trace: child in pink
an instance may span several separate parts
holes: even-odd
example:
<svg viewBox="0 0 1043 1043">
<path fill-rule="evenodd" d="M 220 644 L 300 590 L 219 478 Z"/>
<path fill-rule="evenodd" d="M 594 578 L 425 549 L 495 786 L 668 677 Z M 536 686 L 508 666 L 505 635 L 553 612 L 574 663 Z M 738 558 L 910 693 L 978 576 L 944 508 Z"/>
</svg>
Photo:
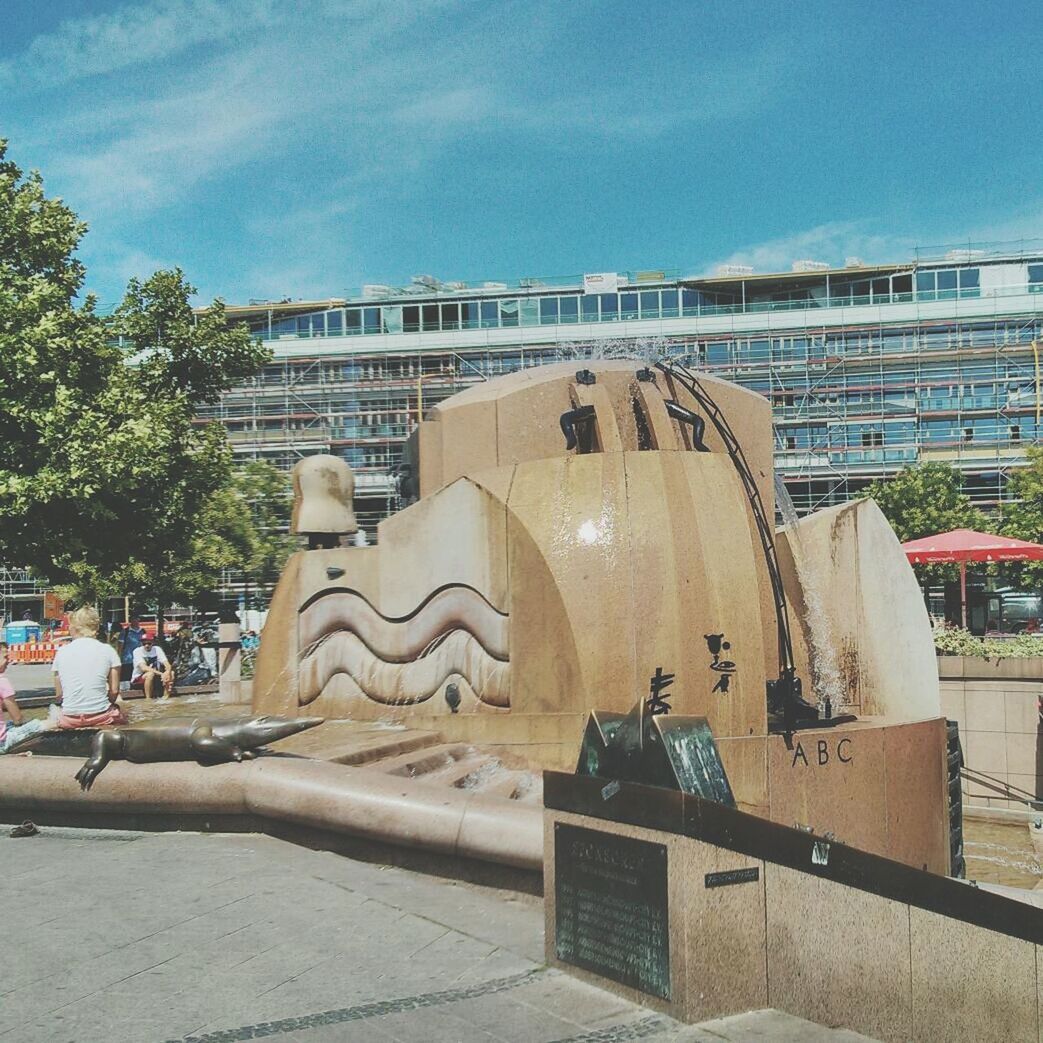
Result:
<svg viewBox="0 0 1043 1043">
<path fill-rule="evenodd" d="M 41 732 L 51 730 L 57 727 L 57 722 L 52 720 L 25 720 L 15 698 L 15 689 L 7 674 L 9 663 L 7 642 L 0 642 L 0 754 L 5 753 L 19 742 Z M 11 717 L 11 726 L 7 722 L 4 711 Z"/>
</svg>

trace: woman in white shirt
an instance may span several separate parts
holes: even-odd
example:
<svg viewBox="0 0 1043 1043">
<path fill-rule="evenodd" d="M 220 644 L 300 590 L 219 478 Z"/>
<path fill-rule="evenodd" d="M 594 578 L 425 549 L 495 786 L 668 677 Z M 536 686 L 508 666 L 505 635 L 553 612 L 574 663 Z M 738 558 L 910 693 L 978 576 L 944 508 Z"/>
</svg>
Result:
<svg viewBox="0 0 1043 1043">
<path fill-rule="evenodd" d="M 52 668 L 55 678 L 56 701 L 63 707 L 58 726 L 62 728 L 100 727 L 127 723 L 127 719 L 117 702 L 119 696 L 120 660 L 112 647 L 96 639 L 100 618 L 94 607 L 86 606 L 71 614 L 68 626 L 72 640 L 57 651 Z"/>
</svg>

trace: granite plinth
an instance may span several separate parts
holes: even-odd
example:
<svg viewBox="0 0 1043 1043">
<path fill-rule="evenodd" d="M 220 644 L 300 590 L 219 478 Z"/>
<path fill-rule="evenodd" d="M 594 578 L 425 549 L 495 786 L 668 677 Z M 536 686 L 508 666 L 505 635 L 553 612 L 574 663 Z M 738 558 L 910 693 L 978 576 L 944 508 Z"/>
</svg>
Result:
<svg viewBox="0 0 1043 1043">
<path fill-rule="evenodd" d="M 1036 950 L 1043 941 L 1043 909 L 692 796 L 638 785 L 550 772 L 545 774 L 545 835 L 563 826 L 600 834 L 607 849 L 620 837 L 666 849 L 670 988 L 667 997 L 643 992 L 609 972 L 571 966 L 559 954 L 555 939 L 559 924 L 553 844 L 545 844 L 547 960 L 557 966 L 691 1023 L 770 1005 L 803 1018 L 840 1026 L 882 1040 L 976 1039 L 1001 1041 L 1038 1037 Z"/>
</svg>

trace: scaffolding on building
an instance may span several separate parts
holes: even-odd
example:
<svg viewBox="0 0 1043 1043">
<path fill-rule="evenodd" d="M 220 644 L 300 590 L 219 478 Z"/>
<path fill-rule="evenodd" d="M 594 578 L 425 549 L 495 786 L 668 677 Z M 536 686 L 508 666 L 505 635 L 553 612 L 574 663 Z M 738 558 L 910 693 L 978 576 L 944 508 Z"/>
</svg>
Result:
<svg viewBox="0 0 1043 1043">
<path fill-rule="evenodd" d="M 26 610 L 38 606 L 42 606 L 47 585 L 27 569 L 0 566 L 0 620 L 7 621 L 21 617 Z"/>
<path fill-rule="evenodd" d="M 316 340 L 311 354 L 277 357 L 260 375 L 227 393 L 201 420 L 220 420 L 240 458 L 266 459 L 287 470 L 302 456 L 324 451 L 344 457 L 356 472 L 356 507 L 360 524 L 373 540 L 378 522 L 400 506 L 395 474 L 405 440 L 428 409 L 476 382 L 525 367 L 568 358 L 632 356 L 646 360 L 651 349 L 763 394 L 773 403 L 776 461 L 799 514 L 846 501 L 870 484 L 918 461 L 937 460 L 958 468 L 973 502 L 990 510 L 1004 502 L 1009 471 L 1026 463 L 1026 451 L 1041 435 L 1038 344 L 1043 338 L 1043 319 L 1036 314 L 962 320 L 955 318 L 814 325 L 810 310 L 807 325 L 790 330 L 705 335 L 697 333 L 654 338 L 610 330 L 596 339 L 574 340 L 527 342 L 524 328 L 512 344 L 475 349 L 432 347 L 409 351 L 366 350 L 365 338 L 355 339 L 349 349 L 333 340 Z"/>
</svg>

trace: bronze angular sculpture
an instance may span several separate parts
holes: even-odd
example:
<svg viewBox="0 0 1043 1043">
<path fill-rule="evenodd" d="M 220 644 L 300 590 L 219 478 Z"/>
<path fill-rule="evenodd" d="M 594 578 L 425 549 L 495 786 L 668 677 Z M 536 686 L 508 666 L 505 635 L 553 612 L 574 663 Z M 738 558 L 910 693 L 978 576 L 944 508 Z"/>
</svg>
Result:
<svg viewBox="0 0 1043 1043">
<path fill-rule="evenodd" d="M 103 728 L 93 736 L 90 755 L 75 777 L 84 791 L 89 790 L 97 776 L 111 760 L 123 759 L 136 763 L 197 760 L 200 764 L 214 764 L 254 758 L 258 749 L 267 744 L 322 724 L 324 717 L 289 718 L 263 715 L 228 719 L 211 719 L 196 717 L 174 717 L 116 728 Z"/>
<path fill-rule="evenodd" d="M 734 807 L 736 802 L 710 727 L 704 717 L 669 715 L 652 711 L 646 700 L 640 700 L 627 715 L 595 710 L 588 716 L 575 774 L 678 790 Z M 603 800 L 611 794 L 603 790 Z"/>
</svg>

